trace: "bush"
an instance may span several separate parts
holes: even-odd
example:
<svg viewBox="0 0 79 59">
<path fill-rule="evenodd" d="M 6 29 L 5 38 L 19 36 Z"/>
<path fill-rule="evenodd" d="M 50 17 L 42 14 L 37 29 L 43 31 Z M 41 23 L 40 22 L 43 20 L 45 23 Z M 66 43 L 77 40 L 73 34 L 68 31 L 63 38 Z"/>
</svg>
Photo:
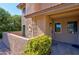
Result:
<svg viewBox="0 0 79 59">
<path fill-rule="evenodd" d="M 2 32 L 0 32 L 0 40 L 2 37 Z"/>
<path fill-rule="evenodd" d="M 52 40 L 51 37 L 44 35 L 40 35 L 40 36 L 30 39 L 25 46 L 24 50 L 24 54 L 31 55 L 45 55 L 50 54 L 52 41 L 50 40 Z"/>
</svg>

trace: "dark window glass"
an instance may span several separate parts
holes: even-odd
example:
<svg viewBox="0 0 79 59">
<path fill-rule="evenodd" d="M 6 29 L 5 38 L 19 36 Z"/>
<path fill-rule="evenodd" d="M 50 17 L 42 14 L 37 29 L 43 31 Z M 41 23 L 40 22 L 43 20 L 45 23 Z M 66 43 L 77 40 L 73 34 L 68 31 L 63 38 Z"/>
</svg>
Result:
<svg viewBox="0 0 79 59">
<path fill-rule="evenodd" d="M 77 22 L 75 21 L 71 21 L 73 22 L 68 22 L 68 32 L 73 33 L 77 32 Z"/>
<path fill-rule="evenodd" d="M 59 23 L 55 23 L 55 32 L 60 32 L 61 30 L 61 24 Z"/>
<path fill-rule="evenodd" d="M 23 25 L 23 36 L 25 36 L 25 25 Z"/>
</svg>

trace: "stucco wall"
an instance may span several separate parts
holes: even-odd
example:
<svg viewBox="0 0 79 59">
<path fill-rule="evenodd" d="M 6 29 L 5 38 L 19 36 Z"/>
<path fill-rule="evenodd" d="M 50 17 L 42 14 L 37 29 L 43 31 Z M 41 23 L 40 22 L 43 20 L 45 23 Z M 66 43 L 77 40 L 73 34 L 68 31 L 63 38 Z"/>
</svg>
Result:
<svg viewBox="0 0 79 59">
<path fill-rule="evenodd" d="M 33 36 L 32 24 L 32 18 L 26 18 L 26 19 L 25 23 L 26 21 L 25 28 L 25 32 L 26 38 L 29 38 Z"/>
<path fill-rule="evenodd" d="M 26 23 L 26 19 L 22 13 L 21 20 L 21 26 L 22 36 L 23 34 L 23 25 L 27 24 Z"/>
<path fill-rule="evenodd" d="M 18 55 L 23 53 L 23 49 L 25 44 L 28 40 L 28 38 L 26 38 L 13 34 L 5 32 L 3 34 L 3 41 L 7 46 L 8 47 L 10 48 L 10 54 L 14 55 Z"/>
<path fill-rule="evenodd" d="M 46 34 L 48 32 L 46 30 L 48 29 L 45 29 L 49 27 L 45 25 L 48 24 L 46 18 L 48 16 L 42 15 L 38 15 L 40 16 L 33 17 L 33 21 L 32 19 L 33 23 L 33 36 L 36 36 L 42 34 Z"/>
<path fill-rule="evenodd" d="M 26 15 L 29 14 L 42 10 L 48 8 L 52 7 L 61 3 L 26 3 Z"/>
<path fill-rule="evenodd" d="M 8 32 L 19 36 L 22 36 L 22 31 L 15 31 L 11 32 Z"/>
<path fill-rule="evenodd" d="M 46 18 L 46 34 L 52 36 L 52 35 L 51 31 L 52 27 L 50 23 L 51 23 L 51 18 L 48 16 L 46 16 L 45 20 Z"/>
<path fill-rule="evenodd" d="M 22 25 L 21 31 L 22 29 L 22 35 L 23 33 L 23 25 L 25 25 L 25 37 L 28 38 L 32 37 L 33 36 L 32 32 L 33 34 L 32 29 L 32 18 L 25 18 L 23 15 L 22 17 L 22 23 L 21 27 Z"/>
</svg>

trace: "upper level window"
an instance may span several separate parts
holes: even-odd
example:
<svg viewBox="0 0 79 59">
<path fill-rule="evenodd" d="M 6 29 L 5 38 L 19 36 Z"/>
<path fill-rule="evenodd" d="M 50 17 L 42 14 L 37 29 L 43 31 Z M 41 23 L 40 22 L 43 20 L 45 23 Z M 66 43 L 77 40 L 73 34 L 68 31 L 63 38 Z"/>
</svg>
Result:
<svg viewBox="0 0 79 59">
<path fill-rule="evenodd" d="M 55 23 L 55 32 L 60 32 L 61 30 L 61 23 Z"/>
<path fill-rule="evenodd" d="M 73 33 L 77 32 L 77 22 L 75 21 L 70 21 L 72 22 L 68 22 L 68 31 L 69 33 Z"/>
</svg>

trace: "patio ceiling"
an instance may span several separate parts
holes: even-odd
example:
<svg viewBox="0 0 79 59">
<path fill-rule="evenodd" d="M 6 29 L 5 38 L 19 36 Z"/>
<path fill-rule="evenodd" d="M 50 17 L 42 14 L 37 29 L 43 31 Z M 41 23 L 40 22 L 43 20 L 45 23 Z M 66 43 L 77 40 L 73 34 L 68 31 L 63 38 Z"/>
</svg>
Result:
<svg viewBox="0 0 79 59">
<path fill-rule="evenodd" d="M 74 9 L 76 10 L 71 9 L 73 10 L 68 11 L 55 14 L 50 15 L 50 17 L 55 18 L 62 18 L 67 17 L 74 16 L 78 17 L 79 15 L 79 9 Z"/>
</svg>

